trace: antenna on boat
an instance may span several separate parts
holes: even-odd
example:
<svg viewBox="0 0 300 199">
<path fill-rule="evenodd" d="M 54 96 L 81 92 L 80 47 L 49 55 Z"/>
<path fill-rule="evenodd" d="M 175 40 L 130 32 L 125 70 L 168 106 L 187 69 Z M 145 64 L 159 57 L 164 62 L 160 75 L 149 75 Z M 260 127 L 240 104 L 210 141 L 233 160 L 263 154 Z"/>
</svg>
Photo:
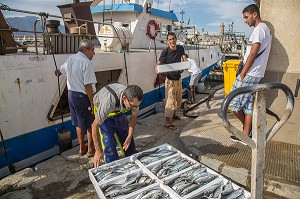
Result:
<svg viewBox="0 0 300 199">
<path fill-rule="evenodd" d="M 183 16 L 185 13 L 185 11 L 181 10 L 180 13 L 182 17 L 181 18 L 181 22 L 180 20 L 181 27 L 183 27 L 184 19 L 183 21 Z"/>
</svg>

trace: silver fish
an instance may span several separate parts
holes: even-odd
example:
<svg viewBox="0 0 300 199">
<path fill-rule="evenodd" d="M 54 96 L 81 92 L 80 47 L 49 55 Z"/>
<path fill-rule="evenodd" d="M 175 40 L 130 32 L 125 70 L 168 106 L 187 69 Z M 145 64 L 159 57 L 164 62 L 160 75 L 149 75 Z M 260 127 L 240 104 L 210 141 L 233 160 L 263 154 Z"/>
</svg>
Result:
<svg viewBox="0 0 300 199">
<path fill-rule="evenodd" d="M 191 185 L 182 190 L 181 193 L 182 197 L 183 195 L 187 195 L 187 194 L 192 192 L 193 191 L 199 188 L 199 185 L 195 184 L 191 184 Z"/>
<path fill-rule="evenodd" d="M 230 194 L 230 193 L 234 191 L 233 186 L 231 181 L 228 181 L 224 186 L 221 193 L 222 196 L 226 196 Z"/>
<path fill-rule="evenodd" d="M 244 191 L 244 189 L 240 187 L 241 188 L 239 188 L 236 190 L 235 190 L 230 194 L 225 198 L 227 199 L 235 199 L 240 196 L 243 195 Z"/>
</svg>

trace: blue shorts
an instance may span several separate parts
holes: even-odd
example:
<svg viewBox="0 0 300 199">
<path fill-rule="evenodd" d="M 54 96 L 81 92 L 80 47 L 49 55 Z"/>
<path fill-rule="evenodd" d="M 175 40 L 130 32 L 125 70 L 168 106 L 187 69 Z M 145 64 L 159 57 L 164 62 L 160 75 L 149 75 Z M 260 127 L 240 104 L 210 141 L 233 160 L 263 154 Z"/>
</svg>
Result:
<svg viewBox="0 0 300 199">
<path fill-rule="evenodd" d="M 92 124 L 94 120 L 94 115 L 92 115 L 92 110 L 91 105 L 89 99 L 87 95 L 79 92 L 69 91 L 68 92 L 68 99 L 70 112 L 71 116 L 72 124 L 75 126 L 85 130 L 90 129 Z"/>
<path fill-rule="evenodd" d="M 244 114 L 252 115 L 253 113 L 253 97 L 252 93 L 245 93 L 247 94 L 242 94 L 237 96 L 231 101 L 229 105 L 229 109 L 232 111 L 237 112 L 242 109 L 243 109 Z M 243 80 L 241 80 L 240 75 L 238 75 L 231 89 L 231 91 L 241 87 L 257 85 L 262 78 L 263 77 L 257 77 L 246 75 Z"/>
</svg>

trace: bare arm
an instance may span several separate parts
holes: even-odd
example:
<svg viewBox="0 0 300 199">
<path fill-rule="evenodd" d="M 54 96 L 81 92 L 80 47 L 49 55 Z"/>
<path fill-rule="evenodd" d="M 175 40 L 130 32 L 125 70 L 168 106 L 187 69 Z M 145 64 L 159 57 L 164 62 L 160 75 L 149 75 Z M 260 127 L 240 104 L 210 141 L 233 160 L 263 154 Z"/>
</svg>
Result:
<svg viewBox="0 0 300 199">
<path fill-rule="evenodd" d="M 183 56 L 182 54 L 182 57 L 183 61 L 187 61 L 187 57 L 185 53 Z"/>
<path fill-rule="evenodd" d="M 158 73 L 158 67 L 157 69 L 158 65 L 162 65 L 161 64 L 160 60 L 159 62 L 158 60 L 157 63 L 155 67 L 155 72 Z"/>
<path fill-rule="evenodd" d="M 129 124 L 128 135 L 123 145 L 123 149 L 126 151 L 128 148 L 130 144 L 131 140 L 133 137 L 134 130 L 137 122 L 137 115 L 138 115 L 137 111 L 132 111 L 131 114 L 131 116 Z"/>
<path fill-rule="evenodd" d="M 94 143 L 95 150 L 94 159 L 94 167 L 97 167 L 104 163 L 104 159 L 103 150 L 100 141 L 100 136 L 98 130 L 101 122 L 99 120 L 95 119 L 92 125 L 92 135 Z"/>
<path fill-rule="evenodd" d="M 247 73 L 249 69 L 250 69 L 254 62 L 258 53 L 259 49 L 261 45 L 260 43 L 255 43 L 253 44 L 252 45 L 251 50 L 249 55 L 247 59 L 245 65 L 244 63 L 244 67 L 240 74 L 241 79 L 243 80 Z"/>
<path fill-rule="evenodd" d="M 85 85 L 86 92 L 90 101 L 91 107 L 91 113 L 94 114 L 93 111 L 94 104 L 93 103 L 93 91 L 92 84 L 89 84 Z"/>
</svg>

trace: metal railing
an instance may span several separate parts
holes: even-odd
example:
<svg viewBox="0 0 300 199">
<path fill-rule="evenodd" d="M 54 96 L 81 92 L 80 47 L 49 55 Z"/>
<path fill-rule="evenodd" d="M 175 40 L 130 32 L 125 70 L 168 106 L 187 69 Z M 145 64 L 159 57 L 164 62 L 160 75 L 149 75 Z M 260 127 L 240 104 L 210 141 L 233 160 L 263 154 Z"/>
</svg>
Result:
<svg viewBox="0 0 300 199">
<path fill-rule="evenodd" d="M 64 17 L 56 15 L 52 15 L 48 13 L 42 12 L 36 12 L 24 10 L 15 9 L 8 7 L 8 6 L 1 3 L 0 4 L 0 10 L 4 10 L 9 11 L 23 13 L 28 14 L 37 15 L 41 18 L 40 19 L 34 22 L 34 31 L 22 30 L 21 30 L 14 28 L 4 29 L 5 31 L 18 32 L 27 32 L 34 33 L 36 36 L 36 33 L 42 33 L 43 35 L 43 54 L 45 54 L 46 44 L 45 42 L 46 40 L 47 35 L 49 34 L 46 29 L 46 20 L 50 17 L 57 18 L 65 20 L 71 20 L 85 22 L 86 24 L 89 23 L 106 25 L 111 25 L 114 30 L 117 36 L 118 37 L 109 37 L 112 38 L 118 38 L 118 39 L 121 44 L 121 40 L 120 36 L 116 30 L 115 26 L 111 24 L 107 23 L 98 22 L 82 19 L 75 18 L 69 17 Z M 36 25 L 37 21 L 40 21 L 41 28 L 42 32 L 40 32 L 36 31 Z M 35 44 L 36 54 L 38 54 L 37 49 L 37 39 L 35 36 Z M 86 34 L 90 36 L 101 37 L 101 36 L 96 34 L 94 35 L 90 34 L 89 35 L 87 31 Z"/>
<path fill-rule="evenodd" d="M 260 84 L 253 86 L 249 86 L 236 89 L 229 93 L 223 101 L 221 107 L 221 113 L 222 121 L 226 129 L 237 137 L 243 142 L 252 148 L 252 155 L 251 178 L 251 198 L 254 199 L 263 198 L 264 182 L 265 156 L 265 151 L 266 143 L 271 140 L 271 139 L 285 123 L 288 120 L 292 113 L 294 108 L 294 98 L 291 89 L 287 86 L 281 83 L 269 83 L 267 84 Z M 227 117 L 227 110 L 230 103 L 235 96 L 247 93 L 254 93 L 253 111 L 252 126 L 252 139 L 246 135 L 230 124 Z M 285 110 L 281 116 L 279 121 L 276 121 L 274 125 L 266 132 L 266 97 L 267 91 L 272 89 L 279 89 L 283 91 L 286 95 L 287 103 Z"/>
</svg>

